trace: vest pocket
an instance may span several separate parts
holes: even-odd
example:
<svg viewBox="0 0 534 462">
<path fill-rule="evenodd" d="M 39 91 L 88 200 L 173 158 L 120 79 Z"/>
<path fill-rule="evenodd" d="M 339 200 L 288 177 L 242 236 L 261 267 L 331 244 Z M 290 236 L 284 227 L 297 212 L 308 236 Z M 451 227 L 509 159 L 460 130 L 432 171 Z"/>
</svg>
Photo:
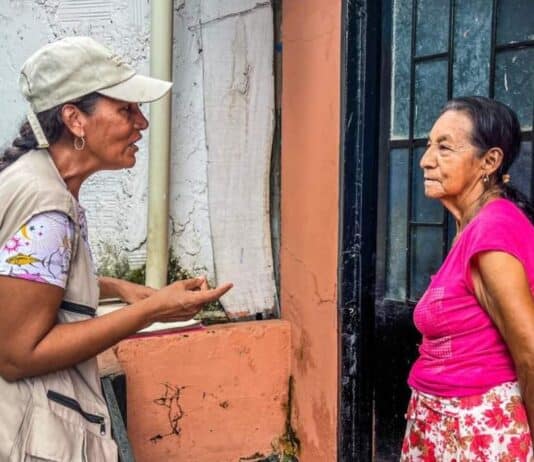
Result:
<svg viewBox="0 0 534 462">
<path fill-rule="evenodd" d="M 86 462 L 85 451 L 85 432 L 83 428 L 72 424 L 60 418 L 46 408 L 36 406 L 32 408 L 30 424 L 28 430 L 28 434 L 25 443 L 25 456 L 22 460 L 25 462 L 35 461 L 74 462 Z"/>
<path fill-rule="evenodd" d="M 50 409 L 39 406 L 33 406 L 29 418 L 26 437 L 22 439 L 24 446 L 22 459 L 13 459 L 17 462 L 49 461 L 54 462 L 105 462 L 117 460 L 117 450 L 115 442 L 108 437 L 100 437 L 106 434 L 105 418 L 100 415 L 90 413 L 83 409 L 79 402 L 75 399 L 52 390 L 47 390 L 47 398 L 51 401 L 73 411 L 80 415 L 88 424 L 76 423 L 60 416 Z M 93 424 L 99 430 L 98 432 L 88 429 Z"/>
<path fill-rule="evenodd" d="M 48 389 L 47 394 L 48 399 L 77 412 L 79 414 L 87 421 L 91 423 L 99 425 L 99 430 L 101 435 L 104 436 L 106 433 L 105 418 L 100 415 L 89 413 L 83 410 L 79 402 L 72 398 L 54 391 Z"/>
</svg>

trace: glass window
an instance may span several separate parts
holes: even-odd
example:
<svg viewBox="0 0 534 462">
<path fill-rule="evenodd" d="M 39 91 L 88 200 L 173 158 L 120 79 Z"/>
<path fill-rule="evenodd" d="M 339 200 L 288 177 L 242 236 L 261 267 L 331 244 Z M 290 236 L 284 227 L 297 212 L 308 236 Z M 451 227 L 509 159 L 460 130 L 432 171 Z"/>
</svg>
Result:
<svg viewBox="0 0 534 462">
<path fill-rule="evenodd" d="M 422 146 L 444 103 L 453 96 L 474 95 L 490 96 L 511 106 L 519 116 L 525 141 L 532 136 L 534 92 L 534 43 L 534 0 L 464 0 L 393 0 L 391 84 L 390 124 L 388 161 L 389 175 L 389 201 L 387 206 L 386 255 L 386 297 L 397 300 L 416 299 L 423 293 L 431 275 L 441 264 L 445 250 L 451 246 L 456 234 L 456 221 L 442 206 L 440 202 L 426 198 L 419 162 L 424 150 Z M 533 195 L 534 163 L 532 153 L 532 141 L 522 143 L 522 150 L 511 170 L 512 184 L 529 196 Z M 453 25 L 451 42 L 448 34 Z M 455 15 L 451 23 L 449 16 L 451 12 Z"/>
<path fill-rule="evenodd" d="M 409 153 L 407 149 L 393 149 L 390 154 L 388 210 L 388 216 L 387 251 L 388 257 L 387 261 L 386 296 L 393 299 L 406 299 L 406 274 L 407 242 L 408 196 L 409 162 Z"/>
<path fill-rule="evenodd" d="M 523 142 L 521 146 L 521 151 L 509 171 L 511 178 L 511 184 L 518 189 L 529 198 L 532 199 L 533 157 L 532 146 L 532 142 Z"/>
<path fill-rule="evenodd" d="M 416 56 L 421 56 L 447 52 L 448 48 L 448 41 L 450 5 L 448 1 L 440 0 L 417 0 Z"/>
<path fill-rule="evenodd" d="M 487 40 L 491 35 L 492 17 L 491 10 L 492 0 L 469 0 L 471 1 L 456 2 L 455 11 L 453 70 L 453 96 L 475 95 L 488 96 L 489 92 L 489 79 L 491 48 L 491 40 Z"/>
<path fill-rule="evenodd" d="M 530 40 L 534 40 L 534 5 L 532 0 L 499 0 L 497 11 L 497 35 L 496 40 L 498 45 L 514 42 Z"/>
<path fill-rule="evenodd" d="M 414 152 L 412 171 L 412 220 L 417 222 L 426 223 L 441 223 L 444 215 L 442 204 L 437 200 L 429 199 L 424 195 L 424 181 L 423 172 L 419 165 L 421 157 L 424 153 L 426 148 L 416 148 Z"/>
<path fill-rule="evenodd" d="M 392 56 L 391 119 L 391 135 L 392 139 L 398 139 L 407 138 L 409 133 L 409 115 L 410 85 L 411 55 L 412 6 L 412 0 L 396 1 L 394 6 L 393 27 Z"/>
<path fill-rule="evenodd" d="M 496 57 L 495 70 L 495 99 L 499 100 L 511 106 L 517 113 L 521 124 L 522 130 L 528 130 L 532 129 L 533 106 L 534 100 L 534 47 L 529 48 L 515 49 L 498 52 Z"/>
<path fill-rule="evenodd" d="M 426 138 L 434 122 L 438 116 L 441 108 L 447 102 L 447 75 L 448 65 L 446 60 L 441 59 L 421 62 L 417 63 L 415 71 L 415 103 L 414 126 L 414 138 Z"/>
<path fill-rule="evenodd" d="M 418 299 L 423 294 L 430 281 L 430 277 L 438 270 L 443 258 L 443 230 L 441 227 L 421 226 L 412 226 L 411 241 L 412 252 L 411 265 L 411 280 L 410 299 Z"/>
</svg>

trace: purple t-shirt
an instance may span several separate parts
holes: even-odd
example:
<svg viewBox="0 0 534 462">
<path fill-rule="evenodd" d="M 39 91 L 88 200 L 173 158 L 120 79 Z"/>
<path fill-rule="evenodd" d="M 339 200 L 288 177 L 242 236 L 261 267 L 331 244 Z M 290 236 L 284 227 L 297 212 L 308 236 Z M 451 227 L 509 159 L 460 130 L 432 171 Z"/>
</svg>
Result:
<svg viewBox="0 0 534 462">
<path fill-rule="evenodd" d="M 456 397 L 484 393 L 494 386 L 516 379 L 515 367 L 507 347 L 497 328 L 484 308 L 478 303 L 474 291 L 469 262 L 476 254 L 485 251 L 498 251 L 508 253 L 516 258 L 523 264 L 532 292 L 534 292 L 534 227 L 516 205 L 506 199 L 497 199 L 487 204 L 466 227 L 453 246 L 439 270 L 431 279 L 430 285 L 416 306 L 414 313 L 414 321 L 417 328 L 423 335 L 422 343 L 419 348 L 420 356 L 413 366 L 408 379 L 409 385 L 416 390 L 439 396 Z"/>
</svg>

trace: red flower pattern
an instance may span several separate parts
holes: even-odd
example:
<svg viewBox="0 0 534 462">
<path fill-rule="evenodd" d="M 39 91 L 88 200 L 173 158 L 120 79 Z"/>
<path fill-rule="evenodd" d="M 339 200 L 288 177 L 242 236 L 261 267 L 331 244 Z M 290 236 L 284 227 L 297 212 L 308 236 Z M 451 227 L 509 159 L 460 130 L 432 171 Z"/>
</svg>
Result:
<svg viewBox="0 0 534 462">
<path fill-rule="evenodd" d="M 530 435 L 524 434 L 518 437 L 513 437 L 507 447 L 511 456 L 515 457 L 518 461 L 523 462 L 527 462 L 527 457 L 529 453 L 532 449 L 532 443 Z"/>
<path fill-rule="evenodd" d="M 414 391 L 407 412 L 407 429 L 402 449 L 401 462 L 528 462 L 534 455 L 531 437 L 526 414 L 517 383 L 506 383 L 492 389 L 485 394 L 458 398 L 444 398 L 434 397 Z"/>
<path fill-rule="evenodd" d="M 485 423 L 490 427 L 498 430 L 509 426 L 511 422 L 510 418 L 504 414 L 503 409 L 498 407 L 493 407 L 493 408 L 485 411 L 484 414 L 486 417 Z"/>
</svg>

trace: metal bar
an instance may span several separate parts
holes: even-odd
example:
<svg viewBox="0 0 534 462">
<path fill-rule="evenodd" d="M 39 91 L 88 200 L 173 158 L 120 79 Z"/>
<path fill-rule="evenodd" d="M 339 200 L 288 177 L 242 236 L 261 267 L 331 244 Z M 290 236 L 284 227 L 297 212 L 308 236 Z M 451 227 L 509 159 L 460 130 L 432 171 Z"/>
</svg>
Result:
<svg viewBox="0 0 534 462">
<path fill-rule="evenodd" d="M 416 138 L 412 140 L 393 140 L 389 141 L 389 148 L 392 149 L 396 149 L 401 148 L 407 149 L 411 146 L 416 147 L 424 147 L 426 146 L 428 141 L 427 138 Z"/>
<path fill-rule="evenodd" d="M 389 257 L 387 249 L 389 196 L 390 187 L 389 180 L 389 166 L 391 151 L 395 147 L 390 145 L 391 123 L 391 97 L 392 77 L 391 73 L 392 65 L 392 16 L 393 0 L 383 0 L 381 52 L 380 95 L 380 122 L 379 131 L 378 182 L 377 201 L 378 205 L 377 222 L 377 242 L 375 287 L 376 291 L 376 299 L 380 300 L 384 297 L 387 287 L 386 275 Z M 407 147 L 406 140 L 398 140 L 402 148 Z"/>
<path fill-rule="evenodd" d="M 441 53 L 429 54 L 431 55 L 414 56 L 413 59 L 415 63 L 424 62 L 438 59 L 447 58 L 448 54 L 448 52 L 439 52 Z"/>
<path fill-rule="evenodd" d="M 450 100 L 453 95 L 454 84 L 453 75 L 454 51 L 454 41 L 455 19 L 455 0 L 450 0 L 449 5 L 449 29 L 448 52 L 448 56 L 447 95 L 447 99 Z M 443 206 L 442 240 L 442 259 L 447 254 L 448 246 L 448 236 L 449 232 L 448 219 L 448 210 Z"/>
<path fill-rule="evenodd" d="M 493 0 L 492 9 L 492 20 L 491 41 L 490 62 L 489 77 L 488 90 L 488 94 L 490 98 L 494 98 L 495 82 L 495 72 L 496 50 L 496 38 L 497 16 L 497 0 Z"/>
<path fill-rule="evenodd" d="M 423 227 L 441 227 L 443 226 L 443 222 L 423 222 L 415 220 L 410 220 L 410 224 L 414 226 Z"/>
<path fill-rule="evenodd" d="M 341 36 L 341 101 L 340 188 L 338 278 L 339 372 L 338 461 L 343 462 L 370 462 L 372 458 L 373 425 L 372 372 L 372 347 L 374 319 L 374 289 L 375 283 L 374 260 L 376 248 L 376 230 L 378 134 L 380 55 L 380 3 L 373 0 L 363 0 L 359 2 L 343 2 Z"/>
<path fill-rule="evenodd" d="M 129 442 L 126 430 L 112 384 L 112 376 L 106 376 L 101 379 L 102 387 L 104 396 L 107 403 L 111 421 L 112 434 L 114 439 L 117 444 L 120 462 L 135 462 L 135 460 L 131 446 Z"/>
<path fill-rule="evenodd" d="M 411 291 L 411 274 L 412 252 L 411 238 L 412 230 L 411 220 L 412 212 L 412 187 L 413 166 L 414 148 L 413 144 L 414 136 L 415 110 L 415 71 L 416 67 L 415 58 L 417 19 L 417 12 L 418 0 L 414 0 L 412 6 L 411 52 L 410 75 L 410 85 L 409 134 L 408 138 L 409 142 L 408 167 L 408 179 L 409 185 L 407 193 L 407 199 L 408 215 L 409 219 L 407 225 L 407 235 L 406 282 L 406 293 L 408 298 Z"/>
<path fill-rule="evenodd" d="M 495 50 L 498 51 L 517 49 L 525 48 L 534 47 L 534 40 L 524 40 L 526 41 L 513 42 L 505 44 L 495 45 Z"/>
</svg>

